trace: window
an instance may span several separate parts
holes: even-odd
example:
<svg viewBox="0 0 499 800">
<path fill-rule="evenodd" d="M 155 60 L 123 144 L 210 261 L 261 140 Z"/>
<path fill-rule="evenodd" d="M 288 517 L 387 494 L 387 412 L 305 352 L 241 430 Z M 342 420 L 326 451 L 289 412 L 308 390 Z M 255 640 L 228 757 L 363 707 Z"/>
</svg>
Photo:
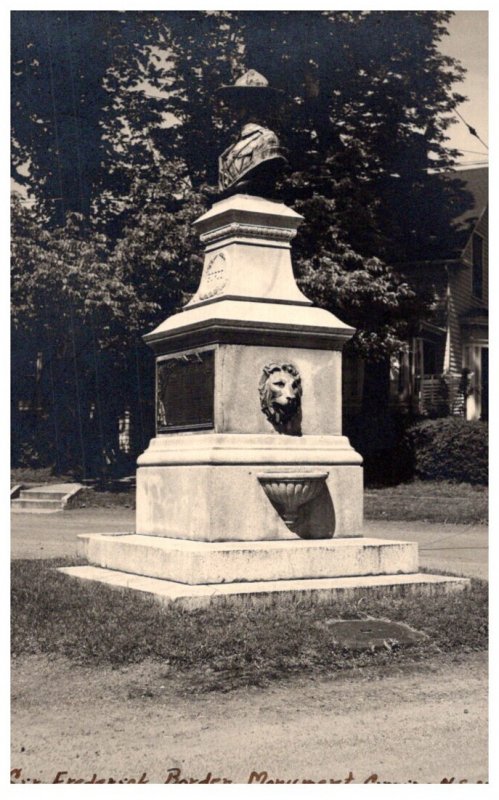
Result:
<svg viewBox="0 0 499 800">
<path fill-rule="evenodd" d="M 437 373 L 437 348 L 435 343 L 427 340 L 423 340 L 423 366 L 425 375 L 433 375 Z"/>
<path fill-rule="evenodd" d="M 483 300 L 483 241 L 482 237 L 476 234 L 473 234 L 472 243 L 472 259 L 473 263 L 472 270 L 472 292 L 473 296 Z"/>
</svg>

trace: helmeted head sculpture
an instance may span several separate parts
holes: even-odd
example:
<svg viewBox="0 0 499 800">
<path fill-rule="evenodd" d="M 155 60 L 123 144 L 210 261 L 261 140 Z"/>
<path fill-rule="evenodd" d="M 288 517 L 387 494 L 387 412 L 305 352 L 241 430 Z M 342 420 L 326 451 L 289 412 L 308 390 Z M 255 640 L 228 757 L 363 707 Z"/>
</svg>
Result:
<svg viewBox="0 0 499 800">
<path fill-rule="evenodd" d="M 261 408 L 266 417 L 279 432 L 295 434 L 299 432 L 296 425 L 292 425 L 293 422 L 299 423 L 301 415 L 301 408 L 302 386 L 301 379 L 298 371 L 294 365 L 287 363 L 271 363 L 263 368 L 262 374 L 259 384 L 259 389 Z"/>
<path fill-rule="evenodd" d="M 238 141 L 226 149 L 219 158 L 219 189 L 222 194 L 232 194 L 238 192 L 267 195 L 272 194 L 275 181 L 286 162 L 277 135 L 267 125 L 268 118 L 281 101 L 283 92 L 270 87 L 266 78 L 256 71 L 251 69 L 244 74 L 231 86 L 222 86 L 216 94 L 232 111 L 240 120 L 243 126 Z"/>
</svg>

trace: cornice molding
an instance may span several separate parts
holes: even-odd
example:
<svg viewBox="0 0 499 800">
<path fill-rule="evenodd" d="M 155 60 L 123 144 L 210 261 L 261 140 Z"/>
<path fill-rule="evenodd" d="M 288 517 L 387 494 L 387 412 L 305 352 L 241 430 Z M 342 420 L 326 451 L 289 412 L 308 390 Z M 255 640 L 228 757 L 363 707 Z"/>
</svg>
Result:
<svg viewBox="0 0 499 800">
<path fill-rule="evenodd" d="M 237 238 L 267 240 L 290 243 L 296 234 L 296 229 L 249 224 L 237 222 L 233 222 L 219 228 L 205 232 L 200 237 L 201 241 L 206 245 L 227 239 Z"/>
</svg>

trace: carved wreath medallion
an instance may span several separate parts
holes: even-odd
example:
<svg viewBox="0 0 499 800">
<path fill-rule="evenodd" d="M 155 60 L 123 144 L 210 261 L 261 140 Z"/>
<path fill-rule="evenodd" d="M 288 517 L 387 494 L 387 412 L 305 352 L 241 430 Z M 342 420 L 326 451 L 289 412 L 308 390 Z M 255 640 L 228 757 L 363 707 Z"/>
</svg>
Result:
<svg viewBox="0 0 499 800">
<path fill-rule="evenodd" d="M 202 287 L 199 296 L 199 300 L 205 300 L 218 295 L 222 292 L 226 285 L 228 280 L 226 259 L 224 253 L 218 253 L 210 260 L 205 271 Z"/>
</svg>

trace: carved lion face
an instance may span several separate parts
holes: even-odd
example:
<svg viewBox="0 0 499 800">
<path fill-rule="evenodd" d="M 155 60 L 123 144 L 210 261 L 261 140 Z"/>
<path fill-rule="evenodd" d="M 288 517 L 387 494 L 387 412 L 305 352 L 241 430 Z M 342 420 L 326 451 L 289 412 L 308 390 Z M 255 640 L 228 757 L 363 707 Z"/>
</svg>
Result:
<svg viewBox="0 0 499 800">
<path fill-rule="evenodd" d="M 262 411 L 267 417 L 278 429 L 284 425 L 296 415 L 300 407 L 302 392 L 301 379 L 297 370 L 292 364 L 271 364 L 264 367 L 259 386 L 260 399 Z"/>
</svg>

